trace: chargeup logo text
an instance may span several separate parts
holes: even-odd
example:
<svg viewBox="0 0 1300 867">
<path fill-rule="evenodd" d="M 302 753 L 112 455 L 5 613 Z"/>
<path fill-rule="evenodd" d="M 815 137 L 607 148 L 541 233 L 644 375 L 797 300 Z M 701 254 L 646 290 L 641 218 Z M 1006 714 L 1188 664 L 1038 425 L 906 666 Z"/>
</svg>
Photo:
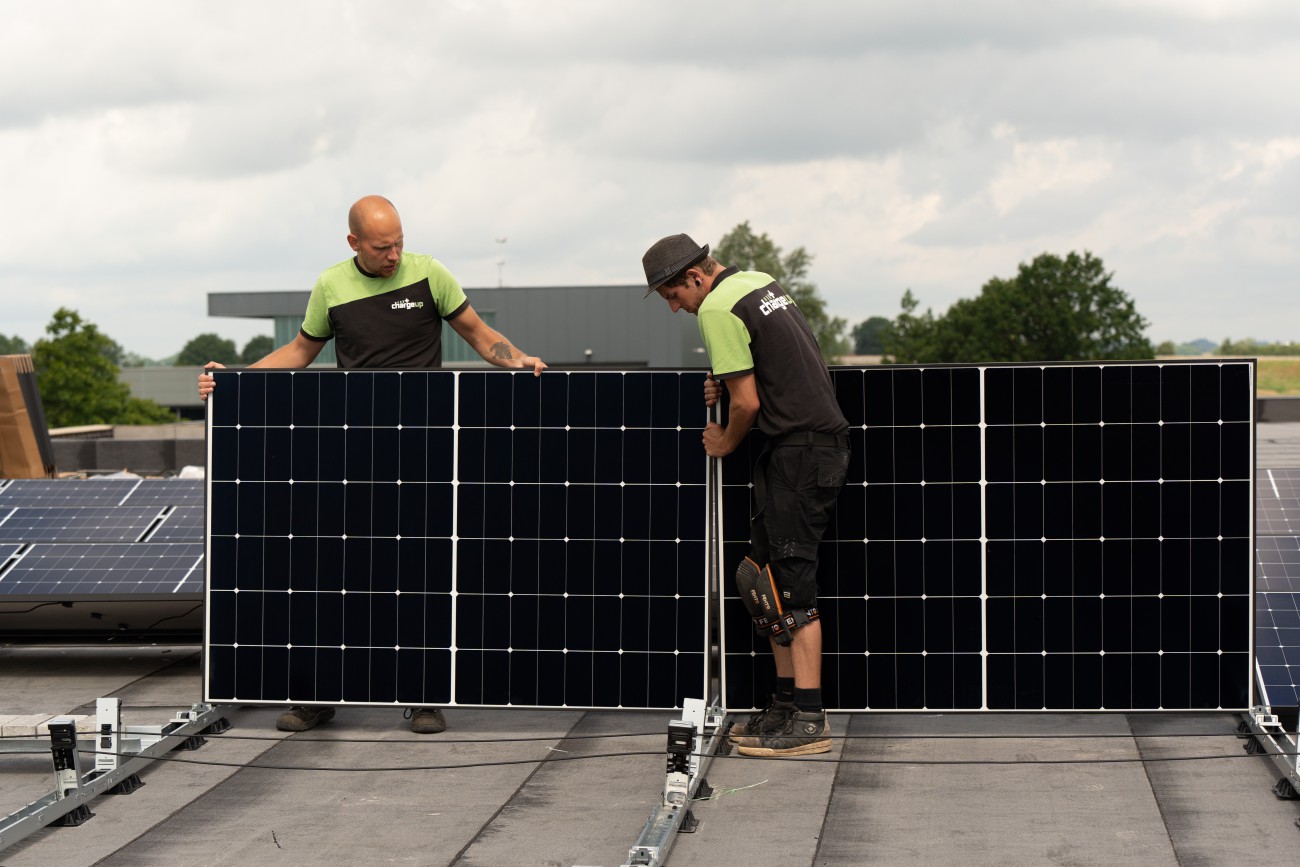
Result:
<svg viewBox="0 0 1300 867">
<path fill-rule="evenodd" d="M 401 309 L 415 309 L 422 308 L 424 305 L 422 301 L 412 301 L 408 299 L 401 299 L 403 300 L 393 302 L 391 306 L 394 310 Z"/>
<path fill-rule="evenodd" d="M 775 296 L 774 292 L 769 291 L 763 298 L 760 304 L 760 311 L 766 316 L 775 310 L 779 310 L 794 304 L 793 299 L 787 294 L 779 297 Z"/>
</svg>

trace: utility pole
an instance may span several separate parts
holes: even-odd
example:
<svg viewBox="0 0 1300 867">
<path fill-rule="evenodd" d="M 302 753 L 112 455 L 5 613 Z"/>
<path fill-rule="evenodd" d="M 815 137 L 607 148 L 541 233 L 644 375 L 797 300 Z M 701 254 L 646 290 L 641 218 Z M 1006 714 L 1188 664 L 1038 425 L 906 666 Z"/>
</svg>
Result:
<svg viewBox="0 0 1300 867">
<path fill-rule="evenodd" d="M 504 252 L 504 246 L 508 240 L 508 236 L 502 236 L 495 239 L 496 243 L 500 246 L 501 254 L 497 261 L 498 271 L 498 288 L 503 287 L 503 268 L 505 263 Z"/>
</svg>

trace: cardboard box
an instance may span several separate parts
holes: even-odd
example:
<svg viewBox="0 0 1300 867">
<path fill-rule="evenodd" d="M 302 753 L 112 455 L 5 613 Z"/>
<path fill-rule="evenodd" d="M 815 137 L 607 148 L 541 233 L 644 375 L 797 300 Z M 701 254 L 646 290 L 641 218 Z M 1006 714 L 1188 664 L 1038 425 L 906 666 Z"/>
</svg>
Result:
<svg viewBox="0 0 1300 867">
<path fill-rule="evenodd" d="M 56 472 L 52 447 L 30 355 L 0 355 L 0 478 L 53 478 Z"/>
</svg>

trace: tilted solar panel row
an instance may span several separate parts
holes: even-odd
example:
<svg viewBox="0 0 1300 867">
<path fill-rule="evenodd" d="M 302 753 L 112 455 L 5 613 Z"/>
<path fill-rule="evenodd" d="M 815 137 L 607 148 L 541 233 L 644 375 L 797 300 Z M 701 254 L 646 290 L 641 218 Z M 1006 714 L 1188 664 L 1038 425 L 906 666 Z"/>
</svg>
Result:
<svg viewBox="0 0 1300 867">
<path fill-rule="evenodd" d="M 7 601 L 60 601 L 120 598 L 129 599 L 196 597 L 202 592 L 203 522 L 203 484 L 195 480 L 94 479 L 90 480 L 21 480 L 11 480 L 0 489 L 0 554 L 0 596 Z"/>
</svg>

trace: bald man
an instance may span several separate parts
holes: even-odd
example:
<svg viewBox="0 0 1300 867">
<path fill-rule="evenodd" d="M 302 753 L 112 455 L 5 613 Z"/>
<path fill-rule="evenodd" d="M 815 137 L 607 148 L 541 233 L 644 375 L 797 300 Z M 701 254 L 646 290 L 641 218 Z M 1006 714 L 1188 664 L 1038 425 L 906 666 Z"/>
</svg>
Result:
<svg viewBox="0 0 1300 867">
<path fill-rule="evenodd" d="M 524 354 L 477 316 L 456 279 L 442 264 L 429 256 L 405 252 L 401 220 L 393 204 L 381 196 L 365 196 L 349 209 L 347 243 L 356 255 L 322 272 L 312 291 L 300 330 L 293 340 L 249 366 L 272 368 L 304 368 L 313 362 L 328 341 L 334 338 L 339 368 L 425 369 L 442 367 L 441 325 L 444 319 L 484 360 L 499 367 L 515 369 L 531 368 L 538 377 L 547 366 L 540 358 Z M 306 731 L 335 716 L 333 706 L 293 706 L 277 718 L 277 728 L 284 731 Z M 438 708 L 410 708 L 412 732 L 437 733 L 445 730 L 445 719 Z M 214 388 L 214 377 L 206 371 L 224 366 L 210 361 L 198 379 L 199 398 L 205 400 Z"/>
</svg>

